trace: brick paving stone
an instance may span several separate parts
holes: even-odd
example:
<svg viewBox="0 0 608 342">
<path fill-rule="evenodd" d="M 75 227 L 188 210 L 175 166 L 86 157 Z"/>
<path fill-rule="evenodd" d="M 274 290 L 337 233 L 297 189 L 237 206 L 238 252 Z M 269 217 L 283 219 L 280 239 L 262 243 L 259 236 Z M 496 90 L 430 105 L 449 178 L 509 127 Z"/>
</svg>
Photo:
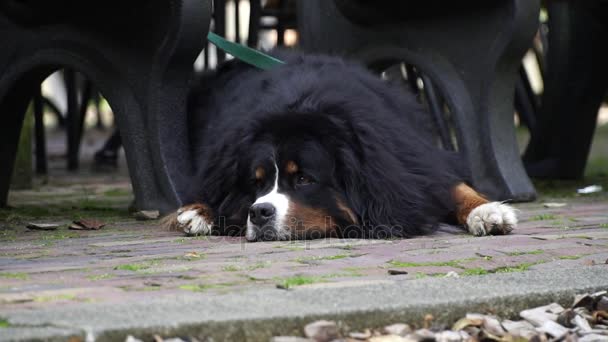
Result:
<svg viewBox="0 0 608 342">
<path fill-rule="evenodd" d="M 515 204 L 520 211 L 520 226 L 509 236 L 471 237 L 460 229 L 443 225 L 435 235 L 405 240 L 361 240 L 333 239 L 309 241 L 248 243 L 241 238 L 229 237 L 186 237 L 162 228 L 157 221 L 136 221 L 126 210 L 131 198 L 129 184 L 124 175 L 114 177 L 91 174 L 74 179 L 68 174 L 34 190 L 11 193 L 10 202 L 17 210 L 0 210 L 0 304 L 5 310 L 60 306 L 66 303 L 93 302 L 119 303 L 128 300 L 138 300 L 187 292 L 226 293 L 252 288 L 273 288 L 279 284 L 290 283 L 307 287 L 357 286 L 364 284 L 400 281 L 455 272 L 463 276 L 476 276 L 489 272 L 525 272 L 569 265 L 584 267 L 607 262 L 608 256 L 608 199 L 568 198 L 566 207 L 545 209 L 541 203 Z M 105 221 L 108 225 L 99 231 L 68 231 L 67 224 L 81 216 Z M 32 231 L 24 226 L 33 219 L 37 222 L 56 222 L 62 225 L 55 231 Z M 390 275 L 389 270 L 404 271 L 408 274 Z"/>
</svg>

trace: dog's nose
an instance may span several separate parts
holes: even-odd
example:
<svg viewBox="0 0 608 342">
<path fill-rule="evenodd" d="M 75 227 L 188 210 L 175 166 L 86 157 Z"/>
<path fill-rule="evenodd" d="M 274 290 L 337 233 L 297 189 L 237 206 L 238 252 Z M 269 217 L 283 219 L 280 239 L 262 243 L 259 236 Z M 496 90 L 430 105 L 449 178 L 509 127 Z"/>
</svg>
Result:
<svg viewBox="0 0 608 342">
<path fill-rule="evenodd" d="M 261 203 L 252 205 L 249 211 L 249 218 L 252 223 L 260 227 L 263 226 L 274 218 L 276 211 L 274 206 L 270 203 Z"/>
</svg>

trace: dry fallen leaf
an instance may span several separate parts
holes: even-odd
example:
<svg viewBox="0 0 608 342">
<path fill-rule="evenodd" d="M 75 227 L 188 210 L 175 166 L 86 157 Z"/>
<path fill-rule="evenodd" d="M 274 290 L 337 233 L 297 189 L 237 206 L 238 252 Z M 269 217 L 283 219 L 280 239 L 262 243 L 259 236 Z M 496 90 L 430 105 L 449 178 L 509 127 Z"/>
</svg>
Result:
<svg viewBox="0 0 608 342">
<path fill-rule="evenodd" d="M 542 205 L 546 208 L 558 208 L 563 207 L 567 205 L 567 203 L 561 203 L 551 202 L 547 202 L 549 203 L 545 203 Z"/>
<path fill-rule="evenodd" d="M 409 273 L 407 271 L 399 270 L 389 269 L 388 272 L 389 275 L 405 275 Z"/>
<path fill-rule="evenodd" d="M 184 258 L 196 259 L 201 258 L 201 255 L 197 252 L 189 252 L 184 255 Z"/>
<path fill-rule="evenodd" d="M 431 325 L 433 320 L 434 320 L 434 316 L 431 314 L 427 314 L 424 316 L 424 320 L 423 327 L 426 329 L 430 328 Z"/>
<path fill-rule="evenodd" d="M 154 220 L 159 218 L 160 214 L 158 210 L 144 210 L 133 213 L 133 216 L 138 220 Z"/>
<path fill-rule="evenodd" d="M 105 226 L 106 225 L 105 223 L 95 219 L 81 219 L 79 220 L 75 220 L 73 224 L 69 226 L 69 229 L 78 230 L 98 230 Z"/>
<path fill-rule="evenodd" d="M 26 227 L 29 229 L 36 230 L 55 230 L 60 226 L 59 224 L 51 223 L 30 223 L 32 222 L 28 223 Z"/>
<path fill-rule="evenodd" d="M 363 332 L 353 332 L 349 333 L 349 337 L 350 337 L 357 340 L 366 340 L 372 337 L 372 331 L 371 333 L 370 329 L 367 329 Z"/>
<path fill-rule="evenodd" d="M 331 321 L 319 320 L 309 324 L 304 327 L 304 332 L 307 337 L 315 340 L 321 342 L 328 342 L 338 338 L 339 336 L 339 331 L 338 327 L 335 322 Z"/>
<path fill-rule="evenodd" d="M 596 264 L 594 260 L 585 260 L 583 263 L 583 265 L 588 266 L 595 266 Z"/>
<path fill-rule="evenodd" d="M 461 330 L 469 326 L 474 326 L 478 327 L 482 325 L 483 323 L 483 319 L 476 319 L 462 318 L 453 325 L 452 330 L 457 330 L 455 331 Z"/>
</svg>

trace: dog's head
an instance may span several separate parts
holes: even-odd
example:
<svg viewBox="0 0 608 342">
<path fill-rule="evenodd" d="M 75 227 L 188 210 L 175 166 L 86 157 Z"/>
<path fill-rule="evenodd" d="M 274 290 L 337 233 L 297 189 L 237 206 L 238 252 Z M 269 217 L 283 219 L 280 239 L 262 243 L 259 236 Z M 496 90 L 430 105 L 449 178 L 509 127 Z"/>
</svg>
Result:
<svg viewBox="0 0 608 342">
<path fill-rule="evenodd" d="M 290 66 L 252 76 L 242 88 L 253 89 L 253 96 L 222 106 L 218 115 L 222 122 L 215 124 L 215 141 L 206 144 L 200 153 L 206 160 L 204 192 L 213 196 L 207 198 L 217 215 L 225 218 L 225 224 L 246 227 L 246 238 L 251 241 L 332 236 L 360 237 L 405 236 L 423 233 L 424 225 L 436 217 L 443 200 L 431 201 L 431 197 L 450 198 L 444 183 L 451 181 L 442 175 L 447 166 L 435 164 L 432 150 L 407 119 L 407 115 L 415 115 L 419 108 L 414 98 L 387 85 L 360 67 L 340 62 L 314 59 L 310 61 L 291 62 Z"/>
<path fill-rule="evenodd" d="M 336 156 L 341 145 L 339 142 L 342 132 L 324 116 L 316 114 L 304 114 L 292 113 L 288 115 L 271 115 L 261 122 L 249 150 L 249 158 L 245 158 L 244 170 L 250 180 L 249 190 L 253 195 L 254 200 L 247 213 L 246 230 L 246 238 L 251 241 L 297 238 L 311 238 L 336 235 L 342 227 L 358 225 L 359 217 L 348 202 L 343 181 L 340 177 L 342 163 Z"/>
</svg>

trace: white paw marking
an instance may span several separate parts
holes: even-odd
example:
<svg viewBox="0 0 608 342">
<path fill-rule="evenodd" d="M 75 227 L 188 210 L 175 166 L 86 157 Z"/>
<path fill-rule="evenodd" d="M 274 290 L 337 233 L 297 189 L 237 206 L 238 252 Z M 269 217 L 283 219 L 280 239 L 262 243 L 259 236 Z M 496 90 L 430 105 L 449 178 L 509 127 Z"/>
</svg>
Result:
<svg viewBox="0 0 608 342">
<path fill-rule="evenodd" d="M 196 208 L 192 210 L 178 211 L 177 220 L 179 224 L 183 229 L 186 234 L 191 235 L 209 235 L 211 232 L 212 224 L 208 222 L 201 214 L 200 216 Z"/>
<path fill-rule="evenodd" d="M 467 227 L 470 233 L 477 236 L 492 235 L 501 235 L 510 233 L 517 226 L 517 218 L 514 207 L 498 202 L 491 202 L 479 206 L 470 212 L 466 222 Z"/>
</svg>

